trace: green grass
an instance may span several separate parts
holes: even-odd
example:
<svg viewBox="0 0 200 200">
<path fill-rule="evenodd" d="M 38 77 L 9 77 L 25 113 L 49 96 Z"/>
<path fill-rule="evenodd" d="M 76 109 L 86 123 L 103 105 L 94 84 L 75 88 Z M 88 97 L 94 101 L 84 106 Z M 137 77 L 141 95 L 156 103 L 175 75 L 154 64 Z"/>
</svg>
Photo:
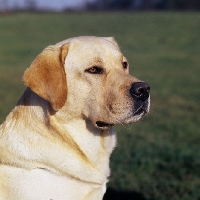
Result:
<svg viewBox="0 0 200 200">
<path fill-rule="evenodd" d="M 34 14 L 22 13 L 0 16 L 0 108 L 0 121 L 2 122 L 11 109 L 15 106 L 24 89 L 21 79 L 23 72 L 40 52 L 49 44 L 53 44 L 66 38 L 81 35 L 114 36 L 120 45 L 122 50 L 129 60 L 131 67 L 131 74 L 149 83 L 151 87 L 151 113 L 141 121 L 132 125 L 116 127 L 118 138 L 118 145 L 111 158 L 112 175 L 110 181 L 109 186 L 117 189 L 135 191 L 143 194 L 146 199 L 165 200 L 200 200 L 200 194 L 200 86 L 200 13 L 150 13 L 146 12 L 140 13 L 122 13 L 81 13 L 59 14 Z"/>
</svg>

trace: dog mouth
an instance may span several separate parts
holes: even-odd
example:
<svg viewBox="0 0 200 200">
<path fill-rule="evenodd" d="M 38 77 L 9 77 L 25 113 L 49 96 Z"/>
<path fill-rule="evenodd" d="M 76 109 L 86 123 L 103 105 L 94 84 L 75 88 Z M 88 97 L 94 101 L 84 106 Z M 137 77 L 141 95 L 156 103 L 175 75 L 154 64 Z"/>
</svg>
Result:
<svg viewBox="0 0 200 200">
<path fill-rule="evenodd" d="M 142 103 L 140 102 L 138 102 L 135 106 L 135 108 L 133 114 L 135 116 L 140 115 L 144 116 L 145 115 L 149 112 L 149 106 L 147 105 L 149 105 L 148 101 L 146 101 Z"/>
<path fill-rule="evenodd" d="M 110 124 L 105 122 L 99 121 L 96 122 L 97 127 L 102 128 L 103 129 L 108 128 L 114 125 L 115 124 Z"/>
<path fill-rule="evenodd" d="M 139 105 L 137 104 L 136 108 L 134 110 L 131 115 L 133 117 L 139 116 L 142 117 L 144 116 L 149 112 L 148 103 L 144 103 L 146 104 L 139 104 Z M 120 124 L 120 122 L 118 121 L 115 123 L 110 123 L 103 121 L 96 121 L 95 125 L 100 129 L 101 129 L 105 130 L 110 128 L 116 124 Z M 126 123 L 124 124 L 134 122 L 134 121 L 135 120 L 131 121 L 129 119 L 127 123 L 125 118 L 124 120 L 121 121 L 121 123 Z"/>
<path fill-rule="evenodd" d="M 140 114 L 145 115 L 148 113 L 148 112 L 146 108 L 143 108 L 142 106 L 140 107 L 134 112 L 134 116 L 138 115 L 142 115 Z"/>
</svg>

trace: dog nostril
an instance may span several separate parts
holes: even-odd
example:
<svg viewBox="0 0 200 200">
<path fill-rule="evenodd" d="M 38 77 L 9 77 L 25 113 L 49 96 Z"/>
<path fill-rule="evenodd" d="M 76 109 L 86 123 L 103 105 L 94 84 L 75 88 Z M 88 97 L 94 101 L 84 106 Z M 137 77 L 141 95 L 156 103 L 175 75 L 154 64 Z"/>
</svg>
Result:
<svg viewBox="0 0 200 200">
<path fill-rule="evenodd" d="M 132 97 L 139 100 L 143 100 L 143 101 L 147 99 L 148 99 L 150 90 L 150 86 L 147 83 L 143 82 L 137 82 L 132 84 L 130 89 L 130 93 Z"/>
</svg>

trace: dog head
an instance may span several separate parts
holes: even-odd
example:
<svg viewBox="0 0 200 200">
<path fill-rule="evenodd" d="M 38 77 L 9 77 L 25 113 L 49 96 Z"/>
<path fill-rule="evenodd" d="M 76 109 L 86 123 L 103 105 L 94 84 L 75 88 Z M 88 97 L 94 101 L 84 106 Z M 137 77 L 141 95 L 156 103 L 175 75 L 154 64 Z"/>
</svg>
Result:
<svg viewBox="0 0 200 200">
<path fill-rule="evenodd" d="M 48 47 L 40 54 L 36 58 L 31 65 L 25 72 L 23 78 L 24 84 L 41 97 L 49 102 L 53 109 L 58 113 L 62 113 L 62 117 L 89 120 L 96 128 L 104 129 L 116 124 L 136 122 L 149 111 L 150 100 L 149 96 L 150 88 L 148 84 L 134 77 L 129 74 L 129 65 L 127 60 L 121 52 L 117 44 L 113 38 L 87 37 L 72 38 Z"/>
</svg>

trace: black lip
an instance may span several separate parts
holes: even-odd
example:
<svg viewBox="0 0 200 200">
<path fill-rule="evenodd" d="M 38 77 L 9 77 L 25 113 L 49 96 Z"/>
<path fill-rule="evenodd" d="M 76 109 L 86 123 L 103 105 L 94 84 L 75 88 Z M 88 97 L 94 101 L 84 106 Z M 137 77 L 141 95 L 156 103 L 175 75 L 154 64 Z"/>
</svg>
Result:
<svg viewBox="0 0 200 200">
<path fill-rule="evenodd" d="M 134 116 L 137 115 L 143 114 L 144 115 L 148 113 L 148 101 L 143 102 L 139 101 L 138 100 L 135 104 L 134 109 Z"/>
<path fill-rule="evenodd" d="M 143 113 L 144 116 L 147 112 L 147 109 L 146 109 L 142 107 L 140 108 L 138 108 L 134 113 L 134 115 L 139 115 Z"/>
<path fill-rule="evenodd" d="M 101 121 L 97 121 L 96 124 L 98 127 L 102 128 L 112 126 L 112 124 L 109 124 Z"/>
</svg>

